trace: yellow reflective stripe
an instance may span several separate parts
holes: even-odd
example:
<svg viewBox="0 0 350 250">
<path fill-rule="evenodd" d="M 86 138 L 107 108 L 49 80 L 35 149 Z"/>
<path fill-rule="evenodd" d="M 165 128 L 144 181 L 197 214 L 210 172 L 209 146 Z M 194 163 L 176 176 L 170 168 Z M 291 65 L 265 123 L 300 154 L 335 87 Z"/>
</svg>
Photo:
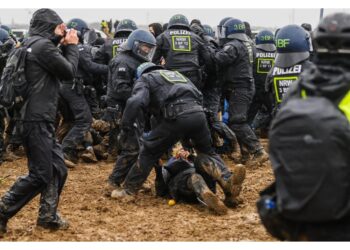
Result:
<svg viewBox="0 0 350 250">
<path fill-rule="evenodd" d="M 303 99 L 307 99 L 307 94 L 305 89 L 302 89 L 301 92 L 301 98 Z"/>
<path fill-rule="evenodd" d="M 348 93 L 346 95 L 341 101 L 338 106 L 340 110 L 344 113 L 350 123 L 350 91 L 348 91 Z"/>
</svg>

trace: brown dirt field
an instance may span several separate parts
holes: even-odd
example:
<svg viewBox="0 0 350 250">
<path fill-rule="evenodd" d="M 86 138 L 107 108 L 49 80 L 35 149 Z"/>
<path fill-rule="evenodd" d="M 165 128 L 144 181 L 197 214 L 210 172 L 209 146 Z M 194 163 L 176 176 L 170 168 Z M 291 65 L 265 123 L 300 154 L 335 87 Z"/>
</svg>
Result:
<svg viewBox="0 0 350 250">
<path fill-rule="evenodd" d="M 230 210 L 226 216 L 217 216 L 208 211 L 205 206 L 179 203 L 171 207 L 167 205 L 167 200 L 155 197 L 153 188 L 138 195 L 134 202 L 119 202 L 110 198 L 105 195 L 106 180 L 112 169 L 113 164 L 100 163 L 95 165 L 91 164 L 81 164 L 75 169 L 70 169 L 68 178 L 60 201 L 59 210 L 62 216 L 70 221 L 70 228 L 65 231 L 51 232 L 47 230 L 40 229 L 35 226 L 38 207 L 38 197 L 28 204 L 13 218 L 8 222 L 8 233 L 0 241 L 270 241 L 275 240 L 267 234 L 259 219 L 256 209 L 255 203 L 261 190 L 273 181 L 273 177 L 270 165 L 254 169 L 247 169 L 247 175 L 241 195 L 243 202 L 238 208 Z M 26 159 L 10 163 L 5 163 L 0 166 L 0 179 L 9 175 L 0 185 L 0 196 L 13 184 L 17 177 L 26 173 Z M 154 174 L 152 173 L 146 185 L 153 187 Z M 226 159 L 227 165 L 232 166 L 232 162 Z"/>
</svg>

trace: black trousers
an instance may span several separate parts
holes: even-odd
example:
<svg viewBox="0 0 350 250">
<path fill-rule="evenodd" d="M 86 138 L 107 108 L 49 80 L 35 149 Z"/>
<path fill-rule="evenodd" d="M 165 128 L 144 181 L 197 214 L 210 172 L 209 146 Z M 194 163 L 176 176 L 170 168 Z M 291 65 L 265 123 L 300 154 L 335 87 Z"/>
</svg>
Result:
<svg viewBox="0 0 350 250">
<path fill-rule="evenodd" d="M 28 175 L 19 177 L 12 187 L 5 194 L 1 199 L 2 205 L 0 212 L 2 216 L 7 219 L 13 217 L 16 213 L 39 193 L 41 194 L 40 200 L 39 219 L 47 221 L 55 220 L 60 195 L 67 177 L 67 169 L 65 165 L 61 148 L 55 138 L 55 133 L 53 124 L 44 122 L 24 122 L 23 127 L 23 140 L 28 160 Z"/>
<path fill-rule="evenodd" d="M 124 188 L 130 193 L 134 193 L 138 191 L 149 175 L 152 169 L 156 164 L 162 155 L 171 147 L 182 138 L 187 138 L 191 140 L 196 150 L 197 151 L 203 154 L 212 155 L 216 155 L 213 148 L 209 130 L 204 112 L 195 112 L 197 113 L 184 114 L 173 120 L 165 120 L 160 121 L 159 125 L 152 130 L 148 136 L 142 138 L 142 144 L 140 154 L 136 164 L 134 164 L 126 177 L 124 184 Z M 227 176 L 231 175 L 227 168 L 223 166 L 223 175 Z"/>
<path fill-rule="evenodd" d="M 251 103 L 254 93 L 254 89 L 244 88 L 233 88 L 235 89 L 226 91 L 226 97 L 229 101 L 229 123 L 230 127 L 236 135 L 239 144 L 241 148 L 250 153 L 254 153 L 262 148 L 257 137 L 248 124 L 247 116 L 249 107 Z"/>
<path fill-rule="evenodd" d="M 63 102 L 64 102 L 68 105 L 71 112 L 73 116 L 73 126 L 65 137 L 62 142 L 62 146 L 64 151 L 69 150 L 71 151 L 76 149 L 76 146 L 82 143 L 84 139 L 85 134 L 90 130 L 92 122 L 92 115 L 88 104 L 83 93 L 77 93 L 77 89 L 72 89 L 72 84 L 62 84 L 60 91 L 60 96 Z"/>
<path fill-rule="evenodd" d="M 270 114 L 272 113 L 272 104 L 268 93 L 261 89 L 257 89 L 252 102 L 248 111 L 248 123 L 251 124 L 253 123 L 254 119 L 259 111 L 265 108 L 267 113 Z M 256 129 L 259 127 L 255 127 Z"/>
</svg>

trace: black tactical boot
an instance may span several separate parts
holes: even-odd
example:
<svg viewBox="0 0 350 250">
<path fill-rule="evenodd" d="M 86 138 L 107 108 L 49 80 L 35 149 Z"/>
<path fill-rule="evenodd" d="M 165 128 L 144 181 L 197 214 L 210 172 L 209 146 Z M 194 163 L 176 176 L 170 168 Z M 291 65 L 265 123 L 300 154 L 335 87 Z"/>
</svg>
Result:
<svg viewBox="0 0 350 250">
<path fill-rule="evenodd" d="M 194 190 L 196 194 L 198 199 L 203 203 L 208 206 L 208 208 L 214 212 L 219 215 L 223 215 L 227 214 L 227 209 L 221 200 L 213 193 L 211 191 L 206 184 L 204 180 L 200 175 L 196 174 L 192 174 L 191 178 L 189 180 L 189 186 Z"/>
<path fill-rule="evenodd" d="M 88 147 L 83 154 L 80 155 L 82 156 L 80 156 L 83 161 L 87 163 L 97 163 L 98 161 L 95 154 L 94 149 L 92 147 Z"/>
<path fill-rule="evenodd" d="M 269 160 L 269 156 L 263 148 L 261 149 L 260 149 L 254 153 L 252 158 L 248 163 L 247 165 L 250 167 L 254 167 L 255 166 L 259 167 L 263 165 L 265 162 Z"/>
<path fill-rule="evenodd" d="M 65 230 L 69 228 L 69 223 L 65 220 L 61 218 L 57 213 L 54 220 L 47 220 L 40 218 L 38 218 L 37 222 L 37 226 L 41 227 L 45 229 L 56 230 Z"/>
<path fill-rule="evenodd" d="M 234 167 L 231 177 L 224 183 L 223 183 L 222 187 L 225 195 L 225 199 L 224 202 L 226 206 L 232 208 L 236 207 L 239 203 L 238 199 L 237 199 L 242 189 L 242 185 L 245 178 L 246 173 L 246 169 L 243 165 L 239 164 Z"/>
<path fill-rule="evenodd" d="M 68 168 L 72 168 L 76 167 L 76 166 L 78 162 L 78 158 L 75 152 L 71 149 L 63 149 L 64 157 L 64 161 L 66 165 Z"/>
</svg>

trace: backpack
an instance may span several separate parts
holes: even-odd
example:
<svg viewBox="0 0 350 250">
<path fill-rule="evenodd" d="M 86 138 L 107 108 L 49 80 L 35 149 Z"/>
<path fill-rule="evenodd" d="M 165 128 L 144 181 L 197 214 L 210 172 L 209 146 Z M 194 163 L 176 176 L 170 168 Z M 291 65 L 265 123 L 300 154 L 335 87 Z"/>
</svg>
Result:
<svg viewBox="0 0 350 250">
<path fill-rule="evenodd" d="M 276 178 L 276 189 L 278 209 L 284 217 L 294 221 L 313 222 L 321 222 L 337 220 L 350 215 L 350 157 L 349 153 L 350 137 L 350 125 L 346 117 L 337 106 L 325 97 L 315 96 L 304 99 L 291 99 L 282 106 L 272 123 L 269 135 L 271 164 Z"/>
<path fill-rule="evenodd" d="M 22 103 L 26 98 L 28 91 L 28 85 L 27 79 L 25 73 L 25 65 L 27 53 L 31 53 L 29 47 L 37 41 L 41 39 L 41 37 L 35 37 L 29 40 L 28 40 L 26 44 L 18 48 L 15 48 L 10 54 L 7 60 L 0 82 L 0 104 L 8 108 L 12 107 L 15 104 Z"/>
</svg>

